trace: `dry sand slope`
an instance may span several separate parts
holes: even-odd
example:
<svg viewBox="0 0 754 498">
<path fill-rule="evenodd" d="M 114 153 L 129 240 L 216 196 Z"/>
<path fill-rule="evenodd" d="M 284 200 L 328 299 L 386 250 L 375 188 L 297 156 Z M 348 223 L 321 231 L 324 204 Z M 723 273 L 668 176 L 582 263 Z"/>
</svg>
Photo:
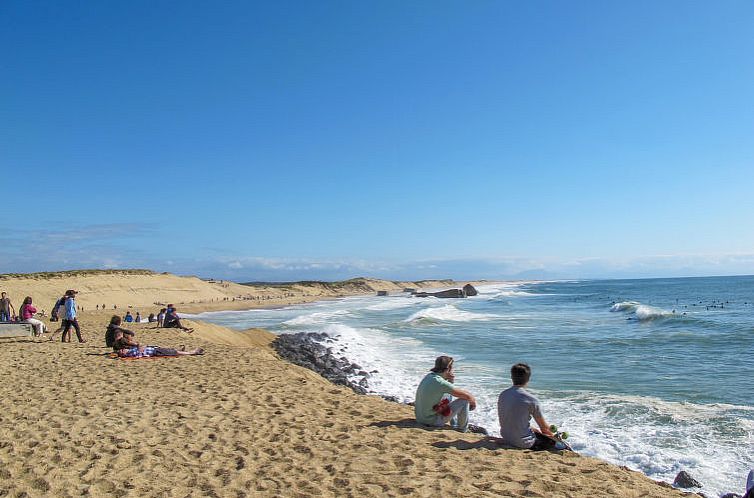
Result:
<svg viewBox="0 0 754 498">
<path fill-rule="evenodd" d="M 682 496 L 678 491 L 662 487 L 642 475 L 574 454 L 539 453 L 498 448 L 478 436 L 446 430 L 426 430 L 413 425 L 411 407 L 390 403 L 374 396 L 360 396 L 330 383 L 314 373 L 280 360 L 267 345 L 273 336 L 259 329 L 240 333 L 212 325 L 188 322 L 197 329 L 193 335 L 166 329 L 153 329 L 151 324 L 130 324 L 142 344 L 202 346 L 208 351 L 205 356 L 127 361 L 105 357 L 104 329 L 111 312 L 86 312 L 81 317 L 86 344 L 17 339 L 0 339 L 0 496 L 27 497 L 119 496 L 138 497 L 406 496 L 651 497 Z"/>
</svg>

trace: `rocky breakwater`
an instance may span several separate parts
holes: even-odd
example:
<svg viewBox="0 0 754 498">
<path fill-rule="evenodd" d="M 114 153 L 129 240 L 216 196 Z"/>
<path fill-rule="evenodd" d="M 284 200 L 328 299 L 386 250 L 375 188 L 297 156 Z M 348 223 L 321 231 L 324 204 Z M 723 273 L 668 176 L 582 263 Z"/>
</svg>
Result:
<svg viewBox="0 0 754 498">
<path fill-rule="evenodd" d="M 362 369 L 360 365 L 351 362 L 344 356 L 336 356 L 333 352 L 333 348 L 324 345 L 335 341 L 327 333 L 301 333 L 279 335 L 272 343 L 273 347 L 282 358 L 295 364 L 309 369 L 321 375 L 335 384 L 347 386 L 359 394 L 366 394 L 368 386 L 367 378 L 372 374 Z"/>
</svg>

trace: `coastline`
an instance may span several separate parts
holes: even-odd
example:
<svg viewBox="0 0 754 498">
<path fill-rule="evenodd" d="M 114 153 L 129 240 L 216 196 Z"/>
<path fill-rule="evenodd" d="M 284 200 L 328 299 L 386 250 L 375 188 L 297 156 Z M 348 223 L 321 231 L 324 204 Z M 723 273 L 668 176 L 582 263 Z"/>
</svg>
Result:
<svg viewBox="0 0 754 498">
<path fill-rule="evenodd" d="M 5 378 L 0 393 L 9 408 L 0 417 L 0 485 L 10 496 L 25 492 L 29 496 L 73 496 L 86 493 L 95 496 L 425 496 L 443 494 L 450 496 L 686 496 L 639 473 L 616 467 L 602 461 L 573 454 L 543 453 L 499 448 L 477 435 L 415 427 L 412 408 L 337 386 L 311 371 L 284 361 L 268 346 L 275 335 L 258 329 L 239 332 L 203 322 L 190 322 L 196 333 L 189 335 L 170 329 L 154 329 L 149 323 L 129 324 L 141 341 L 166 346 L 201 346 L 207 350 L 206 356 L 130 361 L 108 359 L 100 339 L 112 310 L 83 311 L 81 325 L 90 342 L 83 345 L 21 339 L 0 339 L 0 373 Z"/>
</svg>

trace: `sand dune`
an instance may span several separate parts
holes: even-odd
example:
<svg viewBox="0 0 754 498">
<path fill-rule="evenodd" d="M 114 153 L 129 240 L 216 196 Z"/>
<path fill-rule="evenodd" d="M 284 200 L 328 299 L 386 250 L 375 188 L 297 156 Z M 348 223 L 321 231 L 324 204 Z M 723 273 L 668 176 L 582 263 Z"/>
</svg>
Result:
<svg viewBox="0 0 754 498">
<path fill-rule="evenodd" d="M 88 344 L 16 339 L 0 340 L 0 399 L 0 496 L 59 497 L 88 496 L 159 497 L 388 496 L 655 497 L 682 496 L 681 492 L 661 486 L 642 475 L 574 454 L 540 453 L 499 448 L 480 436 L 445 430 L 428 430 L 414 426 L 411 407 L 390 403 L 374 396 L 362 396 L 330 383 L 311 371 L 286 363 L 267 346 L 272 334 L 257 330 L 238 332 L 194 321 L 195 334 L 152 328 L 152 324 L 132 324 L 141 342 L 170 346 L 203 346 L 207 351 L 205 356 L 127 361 L 108 358 L 102 340 L 109 312 L 83 312 L 81 320 Z M 89 292 L 104 292 L 92 280 Z"/>
</svg>

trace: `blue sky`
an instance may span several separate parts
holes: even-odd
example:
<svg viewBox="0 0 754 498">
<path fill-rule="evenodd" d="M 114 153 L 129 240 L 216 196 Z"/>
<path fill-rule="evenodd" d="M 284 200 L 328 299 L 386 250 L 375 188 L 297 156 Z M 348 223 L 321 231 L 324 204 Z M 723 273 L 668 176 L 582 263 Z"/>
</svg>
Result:
<svg viewBox="0 0 754 498">
<path fill-rule="evenodd" d="M 754 64 L 754 5 L 750 2 L 352 2 L 64 2 L 7 1 L 0 3 L 0 158 L 3 208 L 0 212 L 0 273 L 86 268 L 135 267 L 240 280 L 335 279 L 363 275 L 391 278 L 580 278 L 754 273 Z"/>
</svg>

